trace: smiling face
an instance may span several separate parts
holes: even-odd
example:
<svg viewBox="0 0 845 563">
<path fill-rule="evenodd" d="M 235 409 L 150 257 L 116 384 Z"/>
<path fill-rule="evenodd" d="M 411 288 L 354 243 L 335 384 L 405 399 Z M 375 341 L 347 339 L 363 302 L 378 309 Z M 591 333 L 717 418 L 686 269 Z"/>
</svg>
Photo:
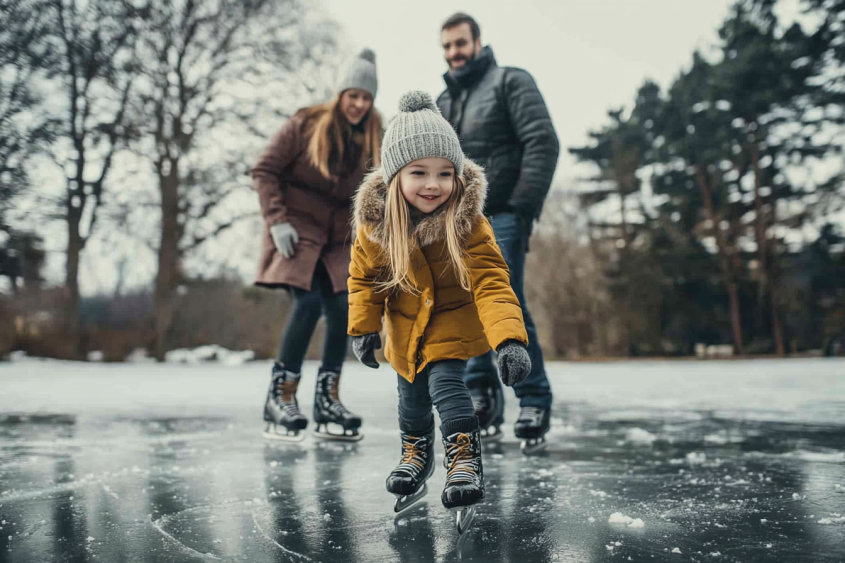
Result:
<svg viewBox="0 0 845 563">
<path fill-rule="evenodd" d="M 454 164 L 449 160 L 438 157 L 430 157 L 413 161 L 399 171 L 399 178 L 402 194 L 408 203 L 423 213 L 430 213 L 434 211 L 447 201 L 451 195 L 454 187 Z"/>
<path fill-rule="evenodd" d="M 343 92 L 340 99 L 340 109 L 351 125 L 358 125 L 367 114 L 373 105 L 373 97 L 369 92 L 358 89 L 348 89 Z"/>
<path fill-rule="evenodd" d="M 473 39 L 471 28 L 468 23 L 461 23 L 459 25 L 443 30 L 441 34 L 441 41 L 445 59 L 451 71 L 453 71 L 465 65 L 471 60 L 475 58 L 481 51 L 481 42 L 480 38 Z"/>
</svg>

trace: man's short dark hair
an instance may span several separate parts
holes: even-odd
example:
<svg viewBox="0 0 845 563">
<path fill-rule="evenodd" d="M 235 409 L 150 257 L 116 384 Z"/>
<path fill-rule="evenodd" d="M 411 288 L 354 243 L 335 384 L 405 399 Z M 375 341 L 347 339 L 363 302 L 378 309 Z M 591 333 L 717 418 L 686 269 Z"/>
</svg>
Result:
<svg viewBox="0 0 845 563">
<path fill-rule="evenodd" d="M 465 23 L 469 25 L 471 32 L 473 41 L 477 40 L 480 36 L 480 29 L 478 24 L 474 18 L 467 14 L 462 12 L 458 12 L 448 18 L 442 25 L 441 32 L 456 27 Z"/>
</svg>

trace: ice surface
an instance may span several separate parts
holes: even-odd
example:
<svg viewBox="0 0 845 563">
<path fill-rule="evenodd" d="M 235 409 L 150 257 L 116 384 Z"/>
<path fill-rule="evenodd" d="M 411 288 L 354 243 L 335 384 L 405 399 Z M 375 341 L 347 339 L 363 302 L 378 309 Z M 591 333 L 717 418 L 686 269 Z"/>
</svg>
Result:
<svg viewBox="0 0 845 563">
<path fill-rule="evenodd" d="M 845 561 L 845 522 L 841 514 L 845 442 L 845 361 L 650 362 L 546 364 L 556 398 L 547 453 L 524 458 L 511 428 L 519 408 L 512 391 L 506 389 L 505 440 L 484 447 L 486 495 L 471 533 L 459 543 L 452 514 L 439 504 L 444 477 L 440 444 L 426 502 L 394 522 L 393 497 L 384 491 L 384 479 L 399 459 L 395 374 L 388 369 L 370 370 L 351 363 L 345 365 L 341 396 L 350 410 L 364 416 L 364 440 L 357 444 L 319 443 L 309 435 L 300 445 L 265 444 L 261 437 L 261 410 L 270 370 L 270 362 L 170 364 L 78 364 L 19 357 L 0 367 L 0 523 L 0 552 L 10 562 L 63 560 L 181 562 L 208 560 L 260 563 L 283 561 L 469 561 L 526 563 L 611 560 L 656 561 L 729 558 L 751 562 L 784 560 Z M 309 417 L 317 363 L 306 365 L 298 399 Z"/>
</svg>

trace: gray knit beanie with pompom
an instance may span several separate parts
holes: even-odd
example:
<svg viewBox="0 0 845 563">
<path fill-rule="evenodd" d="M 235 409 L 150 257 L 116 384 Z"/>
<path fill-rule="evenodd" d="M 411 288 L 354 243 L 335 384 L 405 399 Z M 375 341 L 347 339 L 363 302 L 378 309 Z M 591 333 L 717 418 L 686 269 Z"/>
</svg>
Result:
<svg viewBox="0 0 845 563">
<path fill-rule="evenodd" d="M 400 113 L 391 121 L 383 138 L 381 157 L 384 182 L 388 184 L 403 167 L 416 160 L 429 157 L 442 157 L 452 162 L 458 175 L 462 174 L 464 157 L 457 134 L 452 127 L 441 115 L 439 110 L 427 93 L 420 91 L 411 91 L 401 97 L 399 107 Z"/>
<path fill-rule="evenodd" d="M 376 59 L 375 53 L 369 49 L 364 49 L 350 65 L 338 84 L 337 93 L 340 94 L 349 89 L 357 89 L 369 92 L 375 99 L 378 86 L 376 67 L 375 63 Z"/>
</svg>

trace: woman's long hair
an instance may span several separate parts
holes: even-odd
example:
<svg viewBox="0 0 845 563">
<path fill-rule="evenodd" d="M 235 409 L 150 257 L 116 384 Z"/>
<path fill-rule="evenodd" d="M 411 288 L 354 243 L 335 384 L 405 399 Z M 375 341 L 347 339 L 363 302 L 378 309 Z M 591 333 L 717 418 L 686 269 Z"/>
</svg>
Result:
<svg viewBox="0 0 845 563">
<path fill-rule="evenodd" d="M 370 168 L 377 168 L 381 165 L 380 152 L 383 130 L 381 118 L 373 105 L 362 120 L 363 134 L 355 134 L 352 126 L 341 110 L 340 104 L 341 94 L 337 94 L 334 99 L 326 103 L 308 108 L 306 116 L 314 121 L 314 129 L 307 150 L 311 164 L 326 178 L 330 178 L 334 168 L 342 166 L 345 161 L 346 154 L 350 149 L 348 142 L 357 142 L 361 145 L 360 167 L 365 169 Z"/>
<path fill-rule="evenodd" d="M 387 241 L 386 255 L 389 268 L 387 273 L 390 279 L 376 283 L 380 290 L 397 290 L 413 294 L 420 294 L 420 289 L 414 283 L 411 255 L 418 243 L 413 237 L 413 226 L 409 206 L 402 193 L 398 173 L 391 182 L 387 190 L 384 221 L 384 229 Z M 451 196 L 445 204 L 446 209 L 440 212 L 445 213 L 445 224 L 446 244 L 451 264 L 462 288 L 469 291 L 471 287 L 469 274 L 464 259 L 465 253 L 457 225 L 457 209 L 466 188 L 466 180 L 456 175 Z"/>
</svg>

